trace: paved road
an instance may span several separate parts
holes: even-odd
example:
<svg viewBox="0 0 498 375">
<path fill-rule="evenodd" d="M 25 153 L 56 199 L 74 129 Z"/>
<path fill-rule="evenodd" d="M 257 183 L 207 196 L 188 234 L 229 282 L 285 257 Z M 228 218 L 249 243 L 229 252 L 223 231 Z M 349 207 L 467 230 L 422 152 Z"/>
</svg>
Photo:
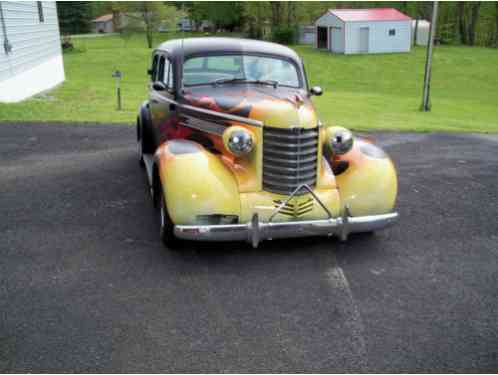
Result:
<svg viewBox="0 0 498 375">
<path fill-rule="evenodd" d="M 134 150 L 133 128 L 124 126 L 0 125 L 0 371 L 184 372 L 405 371 L 498 371 L 498 136 L 375 134 L 397 163 L 400 177 L 399 225 L 372 237 L 356 236 L 347 243 L 322 239 L 268 242 L 256 250 L 240 243 L 208 247 L 194 244 L 180 253 L 165 251 L 159 243 L 156 224 L 143 172 L 138 168 Z"/>
</svg>

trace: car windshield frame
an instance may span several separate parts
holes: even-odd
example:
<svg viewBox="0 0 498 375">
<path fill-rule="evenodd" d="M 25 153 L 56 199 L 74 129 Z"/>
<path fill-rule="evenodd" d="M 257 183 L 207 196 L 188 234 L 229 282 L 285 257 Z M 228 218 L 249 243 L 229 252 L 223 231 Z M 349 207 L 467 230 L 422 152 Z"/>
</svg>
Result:
<svg viewBox="0 0 498 375">
<path fill-rule="evenodd" d="M 293 59 L 281 55 L 262 53 L 248 53 L 243 51 L 231 52 L 219 52 L 199 53 L 192 54 L 182 60 L 181 79 L 181 86 L 186 88 L 202 86 L 216 86 L 215 80 L 209 82 L 205 82 L 192 84 L 185 84 L 183 77 L 185 72 L 184 68 L 187 61 L 196 58 L 221 57 L 226 56 L 257 57 L 274 59 L 290 63 L 295 70 L 298 82 L 298 86 L 288 85 L 280 83 L 274 87 L 282 87 L 301 90 L 306 88 L 306 79 L 302 67 Z M 264 82 L 250 79 L 246 77 L 247 83 L 243 80 L 238 80 L 235 82 L 226 82 L 229 84 L 264 84 Z"/>
</svg>

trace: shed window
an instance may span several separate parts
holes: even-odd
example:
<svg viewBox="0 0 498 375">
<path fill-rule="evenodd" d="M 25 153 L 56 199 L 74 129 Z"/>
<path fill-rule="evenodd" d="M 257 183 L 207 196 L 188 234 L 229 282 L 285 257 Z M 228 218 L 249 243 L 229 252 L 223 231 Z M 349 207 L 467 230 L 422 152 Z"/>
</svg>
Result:
<svg viewBox="0 0 498 375">
<path fill-rule="evenodd" d="M 43 23 L 44 22 L 43 5 L 41 1 L 37 1 L 38 13 L 39 18 L 39 22 Z"/>
<path fill-rule="evenodd" d="M 390 29 L 389 32 L 389 36 L 395 36 L 396 34 L 396 30 L 394 29 Z"/>
</svg>

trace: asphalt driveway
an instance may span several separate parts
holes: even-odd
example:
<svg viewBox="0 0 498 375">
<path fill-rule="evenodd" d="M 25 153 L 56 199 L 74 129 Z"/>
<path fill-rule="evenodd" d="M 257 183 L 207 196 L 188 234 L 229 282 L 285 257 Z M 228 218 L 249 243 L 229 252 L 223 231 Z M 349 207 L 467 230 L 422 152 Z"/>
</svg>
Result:
<svg viewBox="0 0 498 375">
<path fill-rule="evenodd" d="M 123 126 L 1 124 L 0 137 L 0 372 L 88 372 L 243 372 L 298 371 L 323 372 L 371 371 L 498 372 L 498 136 L 471 135 L 373 134 L 395 160 L 399 170 L 399 224 L 374 236 L 354 236 L 345 244 L 335 240 L 315 239 L 267 242 L 255 250 L 241 242 L 210 247 L 194 243 L 180 253 L 164 250 L 158 240 L 158 226 L 147 190 L 145 177 L 136 160 L 133 127 Z"/>
</svg>

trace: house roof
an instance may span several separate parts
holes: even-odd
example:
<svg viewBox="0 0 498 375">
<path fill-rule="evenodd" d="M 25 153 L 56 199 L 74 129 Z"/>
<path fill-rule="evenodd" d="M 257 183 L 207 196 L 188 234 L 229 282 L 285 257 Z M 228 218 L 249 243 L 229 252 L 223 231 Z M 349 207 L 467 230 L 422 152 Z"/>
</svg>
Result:
<svg viewBox="0 0 498 375">
<path fill-rule="evenodd" d="M 92 22 L 104 22 L 111 21 L 113 18 L 113 14 L 105 14 L 93 20 Z"/>
<path fill-rule="evenodd" d="M 351 21 L 404 21 L 411 20 L 411 18 L 396 9 L 392 8 L 373 8 L 369 9 L 329 9 L 328 12 L 334 15 L 343 21 L 347 22 Z"/>
</svg>

